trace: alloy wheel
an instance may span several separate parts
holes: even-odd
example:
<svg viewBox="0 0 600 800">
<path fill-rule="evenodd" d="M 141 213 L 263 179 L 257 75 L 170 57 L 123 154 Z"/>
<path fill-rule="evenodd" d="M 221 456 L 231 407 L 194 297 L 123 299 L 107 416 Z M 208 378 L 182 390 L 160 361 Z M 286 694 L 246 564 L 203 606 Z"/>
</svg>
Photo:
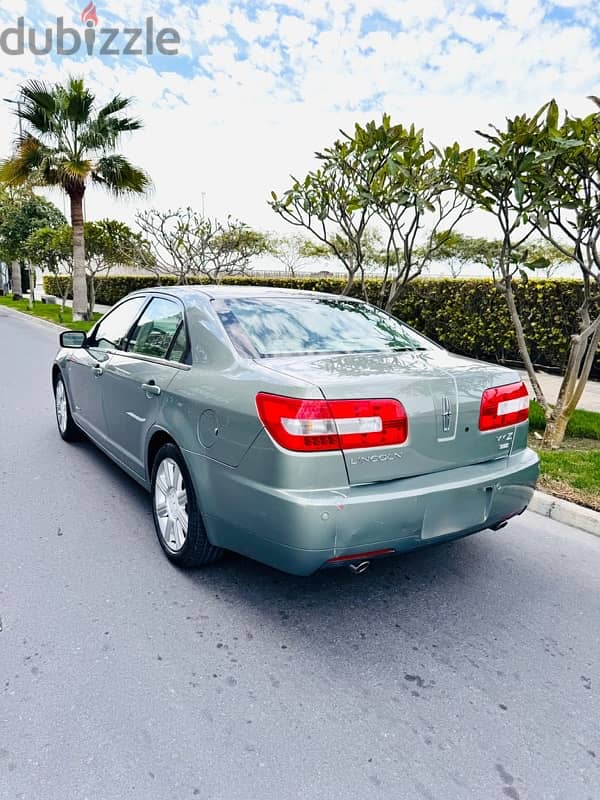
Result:
<svg viewBox="0 0 600 800">
<path fill-rule="evenodd" d="M 181 551 L 187 539 L 188 527 L 187 491 L 179 465 L 172 458 L 165 458 L 159 465 L 156 476 L 153 500 L 161 536 L 168 548 L 174 552 Z"/>
</svg>

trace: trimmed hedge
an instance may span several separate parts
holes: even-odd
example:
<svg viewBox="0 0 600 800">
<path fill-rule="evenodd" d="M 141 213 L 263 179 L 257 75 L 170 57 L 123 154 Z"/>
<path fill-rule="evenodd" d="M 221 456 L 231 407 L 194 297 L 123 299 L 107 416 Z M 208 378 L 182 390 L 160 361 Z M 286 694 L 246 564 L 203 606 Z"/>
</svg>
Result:
<svg viewBox="0 0 600 800">
<path fill-rule="evenodd" d="M 409 284 L 394 311 L 395 315 L 453 352 L 498 363 L 521 363 L 514 334 L 505 300 L 496 290 L 491 279 L 469 279 L 434 278 L 415 280 Z M 576 332 L 577 310 L 581 303 L 582 283 L 576 280 L 553 279 L 515 282 L 515 294 L 533 361 L 540 368 L 563 369 L 566 364 L 570 336 Z M 97 303 L 111 305 L 132 291 L 158 285 L 175 285 L 176 279 L 167 276 L 158 281 L 155 277 L 111 276 L 97 279 Z M 343 280 L 332 278 L 263 278 L 246 276 L 225 278 L 223 283 L 234 285 L 261 285 L 340 293 L 345 285 Z M 60 294 L 56 281 L 68 279 L 62 277 L 44 276 L 44 291 L 49 294 Z M 366 281 L 367 294 L 374 301 L 381 283 L 376 278 Z M 596 356 L 592 375 L 600 377 L 600 355 Z M 359 283 L 353 287 L 352 295 L 360 297 L 361 289 Z M 600 312 L 600 296 L 593 311 Z"/>
</svg>

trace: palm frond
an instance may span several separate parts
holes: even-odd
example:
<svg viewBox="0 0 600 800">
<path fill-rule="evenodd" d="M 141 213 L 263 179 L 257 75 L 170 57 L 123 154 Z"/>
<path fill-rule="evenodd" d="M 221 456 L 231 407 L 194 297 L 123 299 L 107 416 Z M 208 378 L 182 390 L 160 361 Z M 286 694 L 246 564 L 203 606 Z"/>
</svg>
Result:
<svg viewBox="0 0 600 800">
<path fill-rule="evenodd" d="M 17 109 L 16 116 L 31 126 L 36 133 L 45 134 L 51 130 L 52 124 L 52 119 L 56 112 L 56 102 L 53 86 L 42 81 L 31 80 L 20 87 L 20 91 L 22 100 Z"/>
<path fill-rule="evenodd" d="M 92 181 L 103 186 L 116 196 L 127 194 L 142 194 L 150 190 L 152 185 L 150 178 L 144 171 L 134 166 L 123 156 L 115 154 L 99 158 L 91 174 Z"/>
<path fill-rule="evenodd" d="M 118 94 L 117 94 L 104 106 L 98 111 L 98 117 L 101 119 L 121 111 L 131 104 L 131 99 Z"/>
<path fill-rule="evenodd" d="M 41 168 L 44 158 L 44 149 L 42 144 L 38 140 L 33 137 L 27 137 L 22 140 L 15 155 L 11 158 L 6 159 L 0 162 L 0 182 L 13 186 L 18 186 L 28 183 L 33 173 Z"/>
<path fill-rule="evenodd" d="M 66 183 L 72 183 L 73 180 L 78 181 L 85 182 L 85 180 L 90 174 L 93 168 L 92 161 L 85 159 L 63 159 L 57 167 L 61 175 L 63 176 Z"/>
<path fill-rule="evenodd" d="M 25 104 L 37 105 L 50 114 L 54 112 L 56 108 L 55 95 L 55 89 L 51 84 L 41 81 L 32 79 L 28 81 L 20 87 L 20 93 Z"/>
<path fill-rule="evenodd" d="M 90 114 L 95 98 L 94 94 L 84 87 L 83 80 L 70 78 L 66 86 L 56 86 L 54 91 L 56 100 L 60 110 L 67 121 L 79 124 L 85 123 L 89 118 Z"/>
<path fill-rule="evenodd" d="M 120 138 L 124 133 L 140 129 L 143 123 L 139 120 L 125 118 L 103 117 L 98 117 L 97 119 L 91 120 L 85 130 L 81 133 L 80 140 L 82 147 L 92 150 L 106 152 L 112 149 L 117 145 Z"/>
<path fill-rule="evenodd" d="M 141 120 L 121 115 L 132 101 L 118 94 L 96 112 L 94 105 L 96 95 L 85 86 L 83 79 L 71 76 L 64 84 L 51 85 L 43 81 L 29 80 L 21 86 L 21 99 L 17 114 L 25 124 L 23 133 L 17 141 L 15 155 L 0 164 L 0 179 L 11 185 L 58 185 L 70 194 L 84 191 L 88 179 L 105 187 L 114 194 L 143 193 L 152 186 L 147 174 L 120 155 L 113 154 L 122 135 L 142 128 Z"/>
</svg>

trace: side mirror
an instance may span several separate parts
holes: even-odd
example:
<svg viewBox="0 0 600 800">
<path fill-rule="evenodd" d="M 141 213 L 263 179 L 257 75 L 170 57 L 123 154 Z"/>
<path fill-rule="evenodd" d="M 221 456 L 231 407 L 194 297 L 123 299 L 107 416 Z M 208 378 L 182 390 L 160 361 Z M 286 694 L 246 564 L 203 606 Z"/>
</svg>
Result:
<svg viewBox="0 0 600 800">
<path fill-rule="evenodd" d="M 86 334 L 81 331 L 65 331 L 60 334 L 60 344 L 62 348 L 67 348 L 74 349 L 83 347 L 86 340 Z"/>
</svg>

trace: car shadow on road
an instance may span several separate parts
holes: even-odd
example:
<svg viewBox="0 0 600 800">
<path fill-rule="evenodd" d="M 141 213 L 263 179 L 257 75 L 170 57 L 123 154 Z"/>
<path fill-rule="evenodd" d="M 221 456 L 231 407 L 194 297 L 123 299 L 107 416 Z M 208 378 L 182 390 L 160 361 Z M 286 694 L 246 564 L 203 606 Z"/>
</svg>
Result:
<svg viewBox="0 0 600 800">
<path fill-rule="evenodd" d="M 537 580 L 512 557 L 512 548 L 506 551 L 498 534 L 486 533 L 373 562 L 366 574 L 355 576 L 346 568 L 320 571 L 307 578 L 288 575 L 229 552 L 219 564 L 182 574 L 183 578 L 204 594 L 208 591 L 259 620 L 270 630 L 278 628 L 283 641 L 289 645 L 293 642 L 334 651 L 344 641 L 343 649 L 359 645 L 367 639 L 382 646 L 391 641 L 391 634 L 398 634 L 403 647 L 412 646 L 414 650 L 442 646 L 447 655 L 458 650 L 463 652 L 468 639 L 476 649 L 489 647 L 494 639 L 512 641 L 512 630 L 522 631 L 524 614 L 536 615 L 531 602 L 536 592 L 548 593 L 541 575 Z M 502 591 L 508 570 L 512 592 Z"/>
<path fill-rule="evenodd" d="M 439 544 L 397 556 L 374 560 L 366 573 L 356 576 L 346 567 L 322 570 L 306 578 L 290 575 L 228 551 L 219 563 L 198 569 L 181 570 L 165 562 L 164 568 L 175 572 L 181 585 L 188 585 L 196 594 L 199 609 L 207 594 L 218 597 L 272 628 L 279 626 L 282 638 L 308 640 L 319 646 L 328 646 L 333 639 L 380 636 L 384 639 L 391 629 L 404 633 L 404 641 L 431 636 L 431 642 L 454 639 L 491 640 L 490 618 L 496 620 L 496 633 L 521 624 L 525 607 L 531 608 L 532 599 L 549 593 L 544 574 L 536 575 L 535 566 L 527 557 L 519 558 L 511 528 L 498 533 L 486 531 L 463 539 Z M 93 470 L 102 472 L 113 486 L 125 487 L 128 501 L 147 518 L 151 507 L 148 493 L 91 443 L 83 441 L 79 446 L 86 459 L 93 460 Z M 146 538 L 139 545 L 153 550 L 147 557 L 161 558 L 150 519 Z M 511 592 L 504 591 L 508 582 Z"/>
</svg>

